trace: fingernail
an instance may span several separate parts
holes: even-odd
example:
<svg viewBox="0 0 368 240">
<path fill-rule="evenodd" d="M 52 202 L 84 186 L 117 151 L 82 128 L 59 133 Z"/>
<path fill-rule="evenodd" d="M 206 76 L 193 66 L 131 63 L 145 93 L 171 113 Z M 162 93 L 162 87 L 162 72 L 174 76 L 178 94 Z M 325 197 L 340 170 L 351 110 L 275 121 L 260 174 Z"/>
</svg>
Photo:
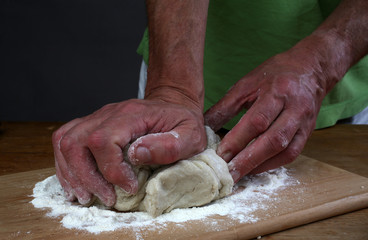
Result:
<svg viewBox="0 0 368 240">
<path fill-rule="evenodd" d="M 227 151 L 223 153 L 221 153 L 220 151 L 219 156 L 227 162 L 229 162 L 233 157 L 233 156 L 232 152 L 228 151 Z"/>
<path fill-rule="evenodd" d="M 142 164 L 151 162 L 151 154 L 149 150 L 145 147 L 143 147 L 141 146 L 136 149 L 135 158 L 135 160 L 136 158 L 138 163 Z"/>
<path fill-rule="evenodd" d="M 226 147 L 222 144 L 221 143 L 218 147 L 217 152 L 217 154 L 227 162 L 228 162 L 234 157 L 231 151 Z"/>
<path fill-rule="evenodd" d="M 230 173 L 234 181 L 235 184 L 241 177 L 241 176 L 239 172 L 240 171 L 235 170 L 231 170 Z"/>
<path fill-rule="evenodd" d="M 97 193 L 96 192 L 96 196 L 103 202 L 105 206 L 110 207 L 114 206 L 114 205 L 116 201 L 116 195 L 114 189 L 115 188 L 111 186 L 113 185 L 109 185 L 109 186 L 102 191 L 103 192 Z"/>
<path fill-rule="evenodd" d="M 91 204 L 91 201 L 93 201 L 93 198 L 89 196 L 87 197 L 88 196 L 83 196 L 78 198 L 78 202 L 82 205 L 87 206 Z"/>
<path fill-rule="evenodd" d="M 76 200 L 76 198 L 74 194 L 70 192 L 66 192 L 65 190 L 65 196 L 68 201 L 72 202 Z"/>
<path fill-rule="evenodd" d="M 228 162 L 228 166 L 229 172 L 232 177 L 234 181 L 234 183 L 235 183 L 240 180 L 241 176 L 240 172 L 236 169 L 234 162 L 230 162 L 229 164 Z"/>
<path fill-rule="evenodd" d="M 132 190 L 132 186 L 129 184 L 124 184 L 122 188 L 122 189 L 128 193 L 129 194 L 131 194 Z"/>
<path fill-rule="evenodd" d="M 133 181 L 129 183 L 128 183 L 123 186 L 123 189 L 129 194 L 134 194 L 136 193 L 138 189 L 138 185 L 137 181 Z"/>
</svg>

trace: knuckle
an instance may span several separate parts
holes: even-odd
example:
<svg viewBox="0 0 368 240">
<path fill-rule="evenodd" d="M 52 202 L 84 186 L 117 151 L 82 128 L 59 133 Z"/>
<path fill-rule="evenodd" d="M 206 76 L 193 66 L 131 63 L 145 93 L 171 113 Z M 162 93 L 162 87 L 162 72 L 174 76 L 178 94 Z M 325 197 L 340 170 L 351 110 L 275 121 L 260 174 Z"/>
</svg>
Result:
<svg viewBox="0 0 368 240">
<path fill-rule="evenodd" d="M 207 144 L 208 138 L 207 140 L 206 132 L 204 128 L 200 128 L 198 127 L 194 129 L 192 133 L 192 144 L 197 153 L 204 150 Z M 197 134 L 201 132 L 203 133 L 201 134 Z"/>
<path fill-rule="evenodd" d="M 79 122 L 83 119 L 80 118 L 77 118 L 73 120 L 62 126 L 55 131 L 53 132 L 52 137 L 52 142 L 54 146 L 59 146 L 60 142 L 64 137 L 64 135 L 67 135 L 68 131 Z"/>
<path fill-rule="evenodd" d="M 144 105 L 142 101 L 140 100 L 135 99 L 131 99 L 118 103 L 113 103 L 107 104 L 105 105 L 94 113 L 96 116 L 96 114 L 100 116 L 111 116 L 117 113 L 122 112 L 129 113 L 138 112 L 143 110 L 142 108 Z"/>
<path fill-rule="evenodd" d="M 302 115 L 309 117 L 317 114 L 317 108 L 315 104 L 315 99 L 311 96 L 307 96 L 303 95 L 305 96 L 299 96 L 297 101 L 295 103 L 295 108 L 302 112 Z"/>
<path fill-rule="evenodd" d="M 285 132 L 281 131 L 279 131 L 270 136 L 266 136 L 266 141 L 267 139 L 268 144 L 273 152 L 280 152 L 285 149 L 286 149 L 289 144 L 289 140 Z"/>
<path fill-rule="evenodd" d="M 61 140 L 64 133 L 61 129 L 57 129 L 59 130 L 54 131 L 52 135 L 52 141 L 53 145 L 58 145 L 60 141 Z"/>
<path fill-rule="evenodd" d="M 117 183 L 119 178 L 119 172 L 116 167 L 114 167 L 108 164 L 105 164 L 100 170 L 105 179 L 109 182 L 113 183 Z"/>
<path fill-rule="evenodd" d="M 303 106 L 304 114 L 308 116 L 314 115 L 315 109 L 314 105 L 310 102 L 306 101 L 303 101 L 302 106 Z"/>
<path fill-rule="evenodd" d="M 291 163 L 292 162 L 298 157 L 301 152 L 301 149 L 297 147 L 293 146 L 289 147 L 285 152 L 285 159 L 284 157 L 285 164 Z"/>
<path fill-rule="evenodd" d="M 144 104 L 139 100 L 135 99 L 131 99 L 126 101 L 121 106 L 121 111 L 126 112 L 135 112 L 143 110 Z"/>
<path fill-rule="evenodd" d="M 269 126 L 271 124 L 271 120 L 264 114 L 260 112 L 256 113 L 250 119 L 250 125 L 254 128 L 257 133 L 261 133 L 265 131 Z"/>
<path fill-rule="evenodd" d="M 164 154 L 160 152 L 158 155 L 158 158 L 155 160 L 161 164 L 168 164 L 176 161 L 177 160 L 178 160 L 180 148 L 179 144 L 173 141 L 165 143 L 165 148 L 164 146 L 165 151 Z"/>
<path fill-rule="evenodd" d="M 60 151 L 64 153 L 69 152 L 72 150 L 75 145 L 77 141 L 76 140 L 73 136 L 68 135 L 64 135 L 60 140 Z"/>
<path fill-rule="evenodd" d="M 104 114 L 104 115 L 111 111 L 116 107 L 117 103 L 110 103 L 105 105 L 95 112 L 95 113 Z"/>
<path fill-rule="evenodd" d="M 105 147 L 107 143 L 108 136 L 103 132 L 104 131 L 98 130 L 89 135 L 87 141 L 87 145 L 92 149 L 101 149 Z"/>
</svg>

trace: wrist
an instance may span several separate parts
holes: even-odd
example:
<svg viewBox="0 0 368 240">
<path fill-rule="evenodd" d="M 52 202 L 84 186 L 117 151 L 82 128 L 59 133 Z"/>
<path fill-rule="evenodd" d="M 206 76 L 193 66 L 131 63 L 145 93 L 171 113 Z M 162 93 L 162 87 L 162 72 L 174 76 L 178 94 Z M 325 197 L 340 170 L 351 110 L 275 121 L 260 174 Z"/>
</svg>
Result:
<svg viewBox="0 0 368 240">
<path fill-rule="evenodd" d="M 169 82 L 165 84 L 156 84 L 153 86 L 146 86 L 145 99 L 152 100 L 157 100 L 169 103 L 180 105 L 198 112 L 202 114 L 203 110 L 203 98 L 204 100 L 203 93 L 203 88 L 199 92 L 199 89 L 189 89 L 185 86 L 185 82 L 183 82 L 182 86 L 175 85 Z"/>
<path fill-rule="evenodd" d="M 190 107 L 194 107 L 203 111 L 204 88 L 203 77 L 203 44 L 198 50 L 196 45 L 186 44 L 179 44 L 173 49 L 164 49 L 165 54 L 154 52 L 155 48 L 151 48 L 147 73 L 147 83 L 145 91 L 145 99 L 159 99 L 168 102 Z"/>
<path fill-rule="evenodd" d="M 147 73 L 147 83 L 145 91 L 145 99 L 156 99 L 171 103 L 177 104 L 203 111 L 204 92 L 203 73 L 203 57 L 201 56 L 195 58 L 188 57 L 184 54 L 179 54 L 180 58 L 175 57 L 162 58 L 162 55 L 154 56 L 150 55 L 150 61 Z"/>
<path fill-rule="evenodd" d="M 181 105 L 198 110 L 203 111 L 204 86 L 203 79 L 203 63 L 204 45 L 208 5 L 209 0 L 201 1 L 194 0 L 186 1 L 176 1 L 172 2 L 168 1 L 147 1 L 148 23 L 149 33 L 149 59 L 147 77 L 147 85 L 145 91 L 145 99 L 156 99 L 167 102 Z"/>
<path fill-rule="evenodd" d="M 353 65 L 354 61 L 351 50 L 350 42 L 345 39 L 343 39 L 336 33 L 332 31 L 328 32 L 316 31 L 315 32 L 301 41 L 288 51 L 294 56 L 298 56 L 305 68 L 309 68 L 311 73 L 315 76 L 320 86 L 326 94 L 334 87 L 337 82 L 341 80 L 350 67 Z"/>
<path fill-rule="evenodd" d="M 314 55 L 317 63 L 321 68 L 321 78 L 325 78 L 326 84 L 325 88 L 327 92 L 333 88 L 336 83 L 342 78 L 351 66 L 352 66 L 368 53 L 368 44 L 367 39 L 368 27 L 368 15 L 366 14 L 368 7 L 367 1 L 363 0 L 358 0 L 350 1 L 346 0 L 341 2 L 338 6 L 322 24 L 309 36 L 298 43 L 295 47 L 308 47 L 311 53 L 307 53 Z"/>
</svg>

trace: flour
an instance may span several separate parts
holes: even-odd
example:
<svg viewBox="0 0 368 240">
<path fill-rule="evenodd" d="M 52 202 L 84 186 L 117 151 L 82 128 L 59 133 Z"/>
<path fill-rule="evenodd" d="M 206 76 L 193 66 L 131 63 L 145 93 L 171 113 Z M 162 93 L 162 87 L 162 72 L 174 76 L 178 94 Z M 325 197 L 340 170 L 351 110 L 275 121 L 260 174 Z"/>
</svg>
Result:
<svg viewBox="0 0 368 240">
<path fill-rule="evenodd" d="M 89 207 L 84 207 L 68 201 L 65 196 L 64 192 L 55 175 L 48 178 L 36 184 L 33 190 L 33 197 L 32 204 L 37 208 L 51 208 L 47 215 L 48 217 L 57 217 L 62 216 L 61 224 L 66 228 L 84 230 L 96 234 L 107 231 L 113 231 L 117 229 L 130 228 L 134 228 L 139 235 L 139 229 L 154 229 L 158 230 L 162 229 L 168 224 L 174 222 L 178 226 L 188 221 L 197 220 L 205 222 L 209 229 L 216 231 L 220 230 L 215 218 L 207 218 L 215 215 L 226 216 L 231 219 L 240 223 L 253 223 L 259 220 L 253 213 L 260 209 L 266 209 L 270 207 L 273 201 L 277 201 L 277 191 L 288 186 L 299 184 L 297 180 L 289 176 L 286 168 L 281 168 L 249 177 L 244 178 L 234 186 L 234 193 L 229 196 L 211 203 L 205 206 L 183 209 L 175 209 L 171 212 L 155 218 L 144 212 L 115 212 L 101 205 L 97 205 Z M 141 239 L 141 236 L 137 235 L 137 239 Z"/>
</svg>

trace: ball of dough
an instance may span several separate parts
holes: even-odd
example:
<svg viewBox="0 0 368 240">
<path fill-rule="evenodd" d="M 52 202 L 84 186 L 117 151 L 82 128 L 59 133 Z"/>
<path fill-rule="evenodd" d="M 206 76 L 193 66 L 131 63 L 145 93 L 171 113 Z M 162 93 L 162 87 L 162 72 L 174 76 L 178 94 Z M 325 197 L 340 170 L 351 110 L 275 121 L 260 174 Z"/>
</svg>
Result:
<svg viewBox="0 0 368 240">
<path fill-rule="evenodd" d="M 231 194 L 234 183 L 228 169 L 227 163 L 217 155 L 215 151 L 221 139 L 208 127 L 206 127 L 207 138 L 208 142 L 206 150 L 186 160 L 181 160 L 173 164 L 159 167 L 155 166 L 138 167 L 132 166 L 138 177 L 139 189 L 137 195 L 129 195 L 124 190 L 119 187 L 115 186 L 117 197 L 117 201 L 114 208 L 121 211 L 134 211 L 136 210 L 148 212 L 151 216 L 157 216 L 163 213 L 169 212 L 173 209 L 178 208 L 184 208 L 204 205 L 210 202 Z"/>
</svg>

